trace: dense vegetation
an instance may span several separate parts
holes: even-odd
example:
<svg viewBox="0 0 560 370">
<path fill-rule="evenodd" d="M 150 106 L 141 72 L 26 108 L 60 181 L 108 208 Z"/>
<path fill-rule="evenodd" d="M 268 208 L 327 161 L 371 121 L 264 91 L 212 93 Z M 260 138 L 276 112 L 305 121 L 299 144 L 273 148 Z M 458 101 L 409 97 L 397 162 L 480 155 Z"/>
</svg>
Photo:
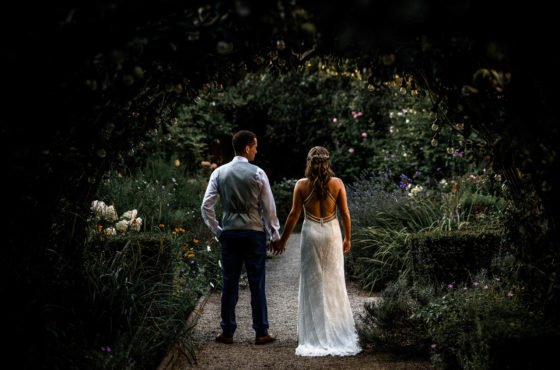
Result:
<svg viewBox="0 0 560 370">
<path fill-rule="evenodd" d="M 353 209 L 360 238 L 348 267 L 368 287 L 382 290 L 395 309 L 371 308 L 372 320 L 387 331 L 364 335 L 365 340 L 391 347 L 400 333 L 415 333 L 409 347 L 425 351 L 429 341 L 434 362 L 467 368 L 518 361 L 505 358 L 505 344 L 517 349 L 529 343 L 538 348 L 537 336 L 557 344 L 559 286 L 558 277 L 558 194 L 556 190 L 558 125 L 554 108 L 558 83 L 552 45 L 553 11 L 505 3 L 472 1 L 452 5 L 442 1 L 404 0 L 384 4 L 359 0 L 334 3 L 282 0 L 271 6 L 259 1 L 167 1 L 160 3 L 113 0 L 76 4 L 12 3 L 6 9 L 4 56 L 9 65 L 6 81 L 6 124 L 2 125 L 3 152 L 9 176 L 8 207 L 26 218 L 11 216 L 8 225 L 4 297 L 19 297 L 9 310 L 10 349 L 23 351 L 27 367 L 65 368 L 82 360 L 87 352 L 93 368 L 98 367 L 110 341 L 122 343 L 133 338 L 154 349 L 141 363 L 150 367 L 182 332 L 184 322 L 166 314 L 178 295 L 187 294 L 191 303 L 214 278 L 216 254 L 204 264 L 192 264 L 194 253 L 203 263 L 212 238 L 196 227 L 197 204 L 212 163 L 228 161 L 228 136 L 239 127 L 253 128 L 263 139 L 259 165 L 270 170 L 280 204 L 285 207 L 290 181 L 301 176 L 303 156 L 312 144 L 325 144 L 333 153 L 335 172 L 353 186 L 353 199 L 370 206 Z M 491 264 L 471 273 L 469 281 L 417 281 L 418 271 L 433 271 L 435 255 L 426 255 L 426 245 L 466 246 L 465 236 L 501 235 L 501 245 L 489 246 L 496 254 Z M 126 237 L 118 244 L 91 237 L 91 231 L 116 226 L 91 224 L 91 201 L 113 202 L 118 216 L 137 208 L 145 238 Z M 95 304 L 99 291 L 123 285 L 112 266 L 119 265 L 130 276 L 146 276 L 146 285 L 139 281 L 115 295 L 114 305 Z M 157 305 L 163 321 L 179 331 L 163 337 L 141 324 Z M 189 281 L 190 291 L 174 293 L 171 282 L 181 281 L 194 265 L 208 269 Z M 154 251 L 154 233 L 168 252 L 162 260 L 132 249 Z M 476 288 L 443 296 L 442 289 L 463 283 Z M 122 351 L 121 360 L 131 365 L 145 354 Z M 118 320 L 119 325 L 93 325 L 89 318 Z M 188 246 L 181 259 L 174 258 L 186 241 L 203 243 Z M 134 262 L 145 258 L 153 263 L 139 269 Z M 176 221 L 182 240 L 168 228 Z M 130 300 L 148 291 L 136 306 Z M 535 27 L 519 27 L 536 19 L 540 20 Z M 491 326 L 498 316 L 504 320 L 496 329 Z M 418 302 L 414 307 L 397 306 L 404 302 Z M 114 312 L 96 312 L 110 306 Z M 532 351 L 515 351 L 521 356 Z"/>
</svg>

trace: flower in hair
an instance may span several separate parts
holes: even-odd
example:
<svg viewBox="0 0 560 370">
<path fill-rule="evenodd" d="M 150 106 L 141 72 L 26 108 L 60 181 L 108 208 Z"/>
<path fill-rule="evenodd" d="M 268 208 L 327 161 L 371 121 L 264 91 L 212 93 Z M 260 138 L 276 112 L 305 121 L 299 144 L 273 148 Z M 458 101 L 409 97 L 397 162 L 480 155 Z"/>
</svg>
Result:
<svg viewBox="0 0 560 370">
<path fill-rule="evenodd" d="M 308 157 L 311 159 L 317 159 L 315 158 L 322 159 L 328 159 L 329 157 L 329 155 L 327 154 L 315 154 Z"/>
</svg>

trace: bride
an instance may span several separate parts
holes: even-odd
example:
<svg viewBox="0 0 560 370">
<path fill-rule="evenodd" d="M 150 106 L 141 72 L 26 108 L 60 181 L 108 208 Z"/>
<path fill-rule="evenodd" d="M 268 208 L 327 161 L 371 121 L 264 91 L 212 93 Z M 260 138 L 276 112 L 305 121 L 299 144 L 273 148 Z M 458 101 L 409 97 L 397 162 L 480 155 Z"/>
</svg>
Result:
<svg viewBox="0 0 560 370">
<path fill-rule="evenodd" d="M 286 221 L 284 231 L 273 252 L 280 255 L 285 249 L 287 241 L 299 218 L 302 208 L 305 216 L 301 233 L 301 261 L 298 315 L 298 345 L 296 355 L 307 356 L 344 355 L 354 355 L 361 351 L 349 300 L 347 294 L 344 273 L 344 255 L 350 251 L 351 225 L 344 184 L 340 179 L 336 178 L 330 168 L 329 153 L 324 147 L 316 146 L 308 152 L 305 174 L 306 178 L 300 179 L 295 185 L 292 208 Z M 336 213 L 337 205 L 340 212 L 344 233 L 343 241 Z"/>
</svg>

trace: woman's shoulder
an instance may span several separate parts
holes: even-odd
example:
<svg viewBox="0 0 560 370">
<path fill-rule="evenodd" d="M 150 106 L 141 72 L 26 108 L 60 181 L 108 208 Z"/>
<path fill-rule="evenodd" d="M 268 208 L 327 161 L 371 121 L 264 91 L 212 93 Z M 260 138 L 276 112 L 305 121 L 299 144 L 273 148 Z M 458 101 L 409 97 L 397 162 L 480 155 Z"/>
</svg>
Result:
<svg viewBox="0 0 560 370">
<path fill-rule="evenodd" d="M 334 185 L 339 186 L 344 185 L 342 180 L 340 178 L 336 177 L 331 177 L 330 181 L 328 182 Z"/>
<path fill-rule="evenodd" d="M 296 181 L 295 188 L 299 188 L 300 189 L 308 186 L 308 182 L 309 182 L 307 178 L 302 178 Z"/>
</svg>

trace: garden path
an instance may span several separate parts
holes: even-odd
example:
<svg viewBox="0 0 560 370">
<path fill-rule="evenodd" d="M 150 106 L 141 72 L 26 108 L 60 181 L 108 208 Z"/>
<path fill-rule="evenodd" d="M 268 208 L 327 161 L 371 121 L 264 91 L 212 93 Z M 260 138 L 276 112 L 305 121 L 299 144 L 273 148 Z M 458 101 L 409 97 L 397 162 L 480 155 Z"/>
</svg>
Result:
<svg viewBox="0 0 560 370">
<path fill-rule="evenodd" d="M 269 332 L 277 338 L 276 342 L 262 346 L 253 345 L 254 332 L 251 326 L 250 290 L 247 285 L 246 279 L 242 281 L 236 313 L 238 326 L 233 345 L 226 345 L 214 342 L 215 335 L 220 332 L 220 291 L 212 292 L 203 306 L 194 331 L 194 339 L 199 346 L 196 365 L 190 365 L 185 362 L 177 361 L 167 369 L 277 369 L 426 369 L 430 367 L 429 362 L 412 362 L 394 358 L 389 354 L 381 354 L 366 350 L 356 356 L 338 357 L 331 356 L 321 357 L 307 357 L 295 356 L 295 349 L 297 345 L 297 315 L 300 260 L 300 234 L 294 233 L 289 239 L 285 253 L 279 256 L 268 255 L 266 263 L 267 274 L 266 287 L 270 328 Z M 347 281 L 347 289 L 357 326 L 361 324 L 364 303 L 375 301 L 378 297 L 369 295 L 360 289 L 356 282 Z"/>
</svg>

